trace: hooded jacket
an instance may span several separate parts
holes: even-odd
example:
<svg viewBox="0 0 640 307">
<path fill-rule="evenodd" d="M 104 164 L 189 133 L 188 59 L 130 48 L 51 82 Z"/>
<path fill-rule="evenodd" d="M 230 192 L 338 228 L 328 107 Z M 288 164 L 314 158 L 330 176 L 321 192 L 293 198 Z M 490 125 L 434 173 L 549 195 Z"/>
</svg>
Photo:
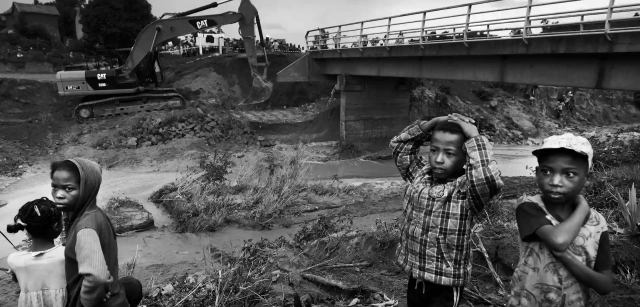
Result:
<svg viewBox="0 0 640 307">
<path fill-rule="evenodd" d="M 125 307 L 129 306 L 123 289 L 118 280 L 118 252 L 115 232 L 112 224 L 108 217 L 96 204 L 96 199 L 100 188 L 102 177 L 100 165 L 92 161 L 80 158 L 68 160 L 77 165 L 80 175 L 80 191 L 77 203 L 66 224 L 65 269 L 67 281 L 67 307 L 92 307 L 96 306 Z M 107 292 L 111 292 L 111 298 L 106 302 L 102 302 Z"/>
</svg>

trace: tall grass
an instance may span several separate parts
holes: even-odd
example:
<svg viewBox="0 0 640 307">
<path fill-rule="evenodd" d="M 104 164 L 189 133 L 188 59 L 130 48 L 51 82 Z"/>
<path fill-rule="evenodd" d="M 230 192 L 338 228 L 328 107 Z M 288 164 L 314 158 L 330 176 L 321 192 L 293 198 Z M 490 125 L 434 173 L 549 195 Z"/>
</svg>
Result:
<svg viewBox="0 0 640 307">
<path fill-rule="evenodd" d="M 309 170 L 309 166 L 305 162 L 305 157 L 303 149 L 300 145 L 292 155 L 288 156 L 279 164 L 274 158 L 268 158 L 262 163 L 256 163 L 248 165 L 240 170 L 237 180 L 239 189 L 244 190 L 244 205 L 246 209 L 251 210 L 249 216 L 253 219 L 267 224 L 272 219 L 281 215 L 288 209 L 297 204 L 302 204 L 309 199 L 309 180 L 304 176 Z"/>
<path fill-rule="evenodd" d="M 177 181 L 166 186 L 152 194 L 151 201 L 162 205 L 174 219 L 176 230 L 182 232 L 214 231 L 233 217 L 250 220 L 266 227 L 271 227 L 273 220 L 288 214 L 295 214 L 306 205 L 310 203 L 324 202 L 328 198 L 345 194 L 353 193 L 354 189 L 326 183 L 313 182 L 306 176 L 310 169 L 303 146 L 299 145 L 292 154 L 279 159 L 272 156 L 241 166 L 234 181 L 222 180 L 208 180 L 220 177 L 210 173 L 215 171 L 218 175 L 222 174 L 221 168 L 229 168 L 228 155 L 216 155 L 211 163 L 200 163 L 200 167 L 187 174 Z"/>
<path fill-rule="evenodd" d="M 182 306 L 211 306 L 216 307 L 255 306 L 261 303 L 268 306 L 273 305 L 268 301 L 271 289 L 270 285 L 272 281 L 273 260 L 266 251 L 276 249 L 275 242 L 263 240 L 255 243 L 247 242 L 240 253 L 235 255 L 225 255 L 211 251 L 216 249 L 210 246 L 202 256 L 206 266 L 206 271 L 201 275 L 193 275 L 185 274 L 181 276 L 174 276 L 171 280 L 170 291 L 165 290 L 167 286 L 157 285 L 153 279 L 145 292 L 141 303 L 149 307 Z"/>
</svg>

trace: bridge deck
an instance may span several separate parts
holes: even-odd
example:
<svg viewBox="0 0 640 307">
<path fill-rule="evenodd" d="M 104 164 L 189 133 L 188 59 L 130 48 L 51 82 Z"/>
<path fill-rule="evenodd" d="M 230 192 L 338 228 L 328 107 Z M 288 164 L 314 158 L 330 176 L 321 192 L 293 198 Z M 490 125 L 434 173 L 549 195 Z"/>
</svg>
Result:
<svg viewBox="0 0 640 307">
<path fill-rule="evenodd" d="M 382 46 L 389 49 L 408 44 L 425 45 L 429 44 L 460 43 L 467 45 L 471 41 L 496 40 L 507 38 L 520 38 L 525 44 L 532 37 L 552 37 L 599 33 L 608 38 L 610 34 L 615 33 L 640 31 L 640 17 L 637 13 L 640 9 L 640 1 L 630 0 L 623 4 L 615 4 L 615 0 L 601 0 L 599 4 L 584 0 L 526 0 L 526 4 L 512 0 L 487 0 L 477 2 L 421 11 L 398 15 L 309 30 L 305 36 L 308 50 L 313 53 L 329 49 L 363 49 Z"/>
<path fill-rule="evenodd" d="M 426 11 L 331 27 L 338 28 L 337 32 L 327 32 L 326 28 L 309 31 L 314 39 L 308 41 L 312 47 L 302 59 L 278 73 L 278 82 L 297 82 L 333 79 L 338 75 L 417 78 L 516 83 L 624 90 L 640 90 L 640 32 L 640 17 L 627 16 L 640 8 L 640 1 L 632 4 L 617 5 L 611 0 L 607 7 L 562 11 L 560 5 L 584 0 L 565 0 L 535 4 L 530 0 L 523 6 L 503 7 L 492 11 L 481 11 L 501 14 L 510 9 L 526 8 L 526 15 L 500 18 L 479 23 L 493 30 L 481 33 L 471 31 L 479 22 L 471 21 L 472 7 L 506 1 L 490 0 L 470 4 L 442 9 L 466 7 L 468 12 L 451 17 L 466 17 L 465 22 L 452 25 L 464 28 L 461 32 L 430 34 L 435 27 L 429 28 L 424 21 L 429 14 L 437 14 L 440 10 Z M 348 26 L 356 25 L 356 32 L 374 31 L 375 22 L 382 20 L 387 22 L 385 34 L 400 33 L 392 29 L 394 25 L 409 27 L 410 22 L 392 21 L 421 14 L 420 28 L 404 30 L 404 34 L 418 32 L 415 41 L 406 44 L 404 40 L 414 36 L 397 37 L 394 45 L 390 39 L 374 41 L 364 39 L 367 34 L 353 36 L 356 40 L 353 47 L 341 44 L 350 36 L 333 37 L 341 43 L 338 47 L 327 42 L 330 33 L 343 33 Z M 579 18 L 579 22 L 557 23 L 548 19 L 550 15 L 560 19 Z M 514 20 L 517 26 L 497 29 L 494 24 L 504 24 L 504 19 Z M 538 7 L 552 7 L 554 12 L 532 14 L 531 9 Z M 531 20 L 545 20 L 541 26 L 532 26 Z M 604 19 L 585 20 L 585 16 L 597 17 L 604 14 Z"/>
</svg>

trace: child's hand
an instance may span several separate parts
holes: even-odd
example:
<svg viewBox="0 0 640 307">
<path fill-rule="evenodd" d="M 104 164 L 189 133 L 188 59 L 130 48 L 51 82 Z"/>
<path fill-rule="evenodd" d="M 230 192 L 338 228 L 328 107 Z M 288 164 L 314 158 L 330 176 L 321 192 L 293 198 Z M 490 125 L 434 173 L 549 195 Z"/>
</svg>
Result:
<svg viewBox="0 0 640 307">
<path fill-rule="evenodd" d="M 110 299 L 111 294 L 112 293 L 108 292 L 105 294 L 105 298 L 102 300 L 105 302 Z"/>
<path fill-rule="evenodd" d="M 420 128 L 423 132 L 428 133 L 440 122 L 448 120 L 448 116 L 440 116 L 442 117 L 437 117 L 432 119 L 428 121 L 423 121 L 419 124 Z"/>
<path fill-rule="evenodd" d="M 459 124 L 467 138 L 471 138 L 479 135 L 479 133 L 477 127 L 472 123 L 476 122 L 472 119 L 462 115 L 454 113 L 455 114 L 450 114 L 448 117 L 448 121 L 453 122 Z"/>
<path fill-rule="evenodd" d="M 570 260 L 572 257 L 566 250 L 561 252 L 557 252 L 552 250 L 551 251 L 553 254 L 560 262 L 565 263 L 565 262 Z"/>
</svg>

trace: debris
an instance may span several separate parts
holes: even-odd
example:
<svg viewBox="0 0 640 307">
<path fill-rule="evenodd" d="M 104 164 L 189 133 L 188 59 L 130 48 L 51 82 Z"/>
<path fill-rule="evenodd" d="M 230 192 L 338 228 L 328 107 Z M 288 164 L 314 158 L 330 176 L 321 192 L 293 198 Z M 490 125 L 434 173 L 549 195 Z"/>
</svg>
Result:
<svg viewBox="0 0 640 307">
<path fill-rule="evenodd" d="M 137 139 L 136 137 L 133 137 L 129 138 L 129 139 L 127 143 L 127 147 L 132 148 L 130 149 L 135 149 L 137 146 Z"/>
<path fill-rule="evenodd" d="M 303 306 L 312 306 L 314 302 L 313 297 L 309 294 L 304 294 L 300 299 Z"/>
<path fill-rule="evenodd" d="M 376 289 L 367 286 L 357 285 L 347 285 L 342 282 L 334 280 L 328 279 L 324 277 L 312 274 L 304 273 L 300 275 L 305 279 L 306 279 L 312 282 L 326 286 L 333 287 L 346 291 L 360 291 L 362 290 L 375 293 L 380 291 Z"/>
<path fill-rule="evenodd" d="M 171 295 L 173 293 L 174 289 L 175 288 L 171 285 L 173 284 L 168 284 L 162 289 L 161 294 L 164 295 Z"/>
<path fill-rule="evenodd" d="M 355 267 L 359 267 L 368 266 L 371 264 L 368 262 L 364 262 L 360 263 L 346 264 L 342 264 L 330 265 L 326 267 L 328 268 L 340 268 Z"/>
<path fill-rule="evenodd" d="M 491 260 L 485 248 L 480 236 L 478 232 L 474 232 L 475 235 L 478 240 L 478 245 L 484 256 L 486 260 L 488 268 L 490 269 L 491 273 L 499 286 L 502 293 L 508 293 L 504 284 L 497 273 L 494 268 Z"/>
<path fill-rule="evenodd" d="M 9 203 L 5 200 L 1 200 L 0 198 L 0 207 L 3 207 L 7 205 Z"/>
</svg>

